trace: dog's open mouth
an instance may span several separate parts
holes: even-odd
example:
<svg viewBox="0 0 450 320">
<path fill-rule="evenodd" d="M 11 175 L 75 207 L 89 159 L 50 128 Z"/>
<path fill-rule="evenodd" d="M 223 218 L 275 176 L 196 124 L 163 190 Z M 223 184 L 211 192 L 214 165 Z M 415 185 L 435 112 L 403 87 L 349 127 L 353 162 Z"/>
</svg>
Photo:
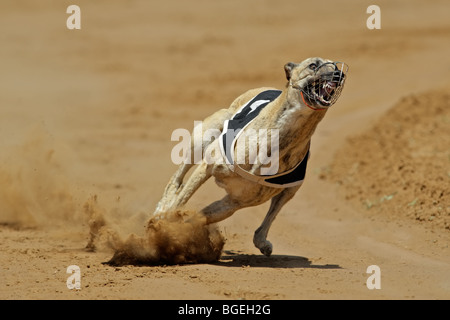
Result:
<svg viewBox="0 0 450 320">
<path fill-rule="evenodd" d="M 348 65 L 338 62 L 333 63 L 327 63 L 322 65 L 316 70 L 315 74 L 303 90 L 304 96 L 313 105 L 321 107 L 328 107 L 334 104 L 339 97 L 342 91 L 348 69 Z"/>
<path fill-rule="evenodd" d="M 314 99 L 324 106 L 328 106 L 331 105 L 331 102 L 334 95 L 338 86 L 338 83 L 329 81 L 325 81 L 327 82 L 319 82 L 321 83 L 315 85 L 314 87 L 315 89 L 312 93 L 314 97 Z"/>
</svg>

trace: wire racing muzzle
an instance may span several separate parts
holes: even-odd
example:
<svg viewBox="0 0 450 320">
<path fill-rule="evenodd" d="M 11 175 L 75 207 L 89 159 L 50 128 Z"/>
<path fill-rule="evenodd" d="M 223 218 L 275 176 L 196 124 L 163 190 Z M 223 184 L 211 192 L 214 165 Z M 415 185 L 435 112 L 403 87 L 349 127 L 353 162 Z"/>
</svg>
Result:
<svg viewBox="0 0 450 320">
<path fill-rule="evenodd" d="M 342 91 L 349 66 L 342 62 L 327 62 L 317 67 L 311 79 L 301 91 L 304 99 L 305 99 L 311 104 L 318 107 L 329 107 L 335 103 L 339 97 Z"/>
</svg>

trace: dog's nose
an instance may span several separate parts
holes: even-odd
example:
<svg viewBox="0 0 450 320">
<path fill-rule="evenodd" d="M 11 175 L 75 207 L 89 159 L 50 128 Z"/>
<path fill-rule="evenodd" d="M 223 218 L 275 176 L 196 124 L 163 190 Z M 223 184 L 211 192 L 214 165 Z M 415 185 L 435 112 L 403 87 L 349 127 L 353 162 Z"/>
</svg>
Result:
<svg viewBox="0 0 450 320">
<path fill-rule="evenodd" d="M 315 71 L 317 72 L 315 73 L 321 73 L 332 72 L 337 68 L 335 64 L 336 63 L 330 62 L 327 62 L 319 64 Z"/>
</svg>

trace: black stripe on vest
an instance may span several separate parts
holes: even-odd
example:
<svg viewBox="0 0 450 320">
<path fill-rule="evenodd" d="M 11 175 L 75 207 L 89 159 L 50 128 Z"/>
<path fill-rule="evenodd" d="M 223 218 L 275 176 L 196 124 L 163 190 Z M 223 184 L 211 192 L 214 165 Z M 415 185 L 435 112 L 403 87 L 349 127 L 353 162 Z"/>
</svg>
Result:
<svg viewBox="0 0 450 320">
<path fill-rule="evenodd" d="M 263 108 L 276 99 L 283 91 L 277 90 L 267 90 L 259 94 L 246 104 L 244 108 L 238 112 L 229 120 L 223 130 L 222 141 L 223 145 L 223 149 L 228 160 L 232 164 L 235 162 L 232 156 L 231 147 L 233 141 L 236 137 L 240 130 L 241 130 L 249 123 L 257 117 Z M 254 106 L 258 101 L 264 101 L 264 103 L 258 105 Z"/>
</svg>

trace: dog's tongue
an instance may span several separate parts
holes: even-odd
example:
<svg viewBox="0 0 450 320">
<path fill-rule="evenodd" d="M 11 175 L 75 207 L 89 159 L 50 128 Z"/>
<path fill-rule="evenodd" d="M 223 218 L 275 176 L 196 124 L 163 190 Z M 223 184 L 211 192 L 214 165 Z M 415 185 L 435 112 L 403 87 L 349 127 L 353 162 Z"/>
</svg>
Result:
<svg viewBox="0 0 450 320">
<path fill-rule="evenodd" d="M 337 85 L 336 82 L 327 82 L 327 85 L 325 87 L 328 94 L 332 94 L 331 93 L 335 88 L 336 90 Z"/>
</svg>

